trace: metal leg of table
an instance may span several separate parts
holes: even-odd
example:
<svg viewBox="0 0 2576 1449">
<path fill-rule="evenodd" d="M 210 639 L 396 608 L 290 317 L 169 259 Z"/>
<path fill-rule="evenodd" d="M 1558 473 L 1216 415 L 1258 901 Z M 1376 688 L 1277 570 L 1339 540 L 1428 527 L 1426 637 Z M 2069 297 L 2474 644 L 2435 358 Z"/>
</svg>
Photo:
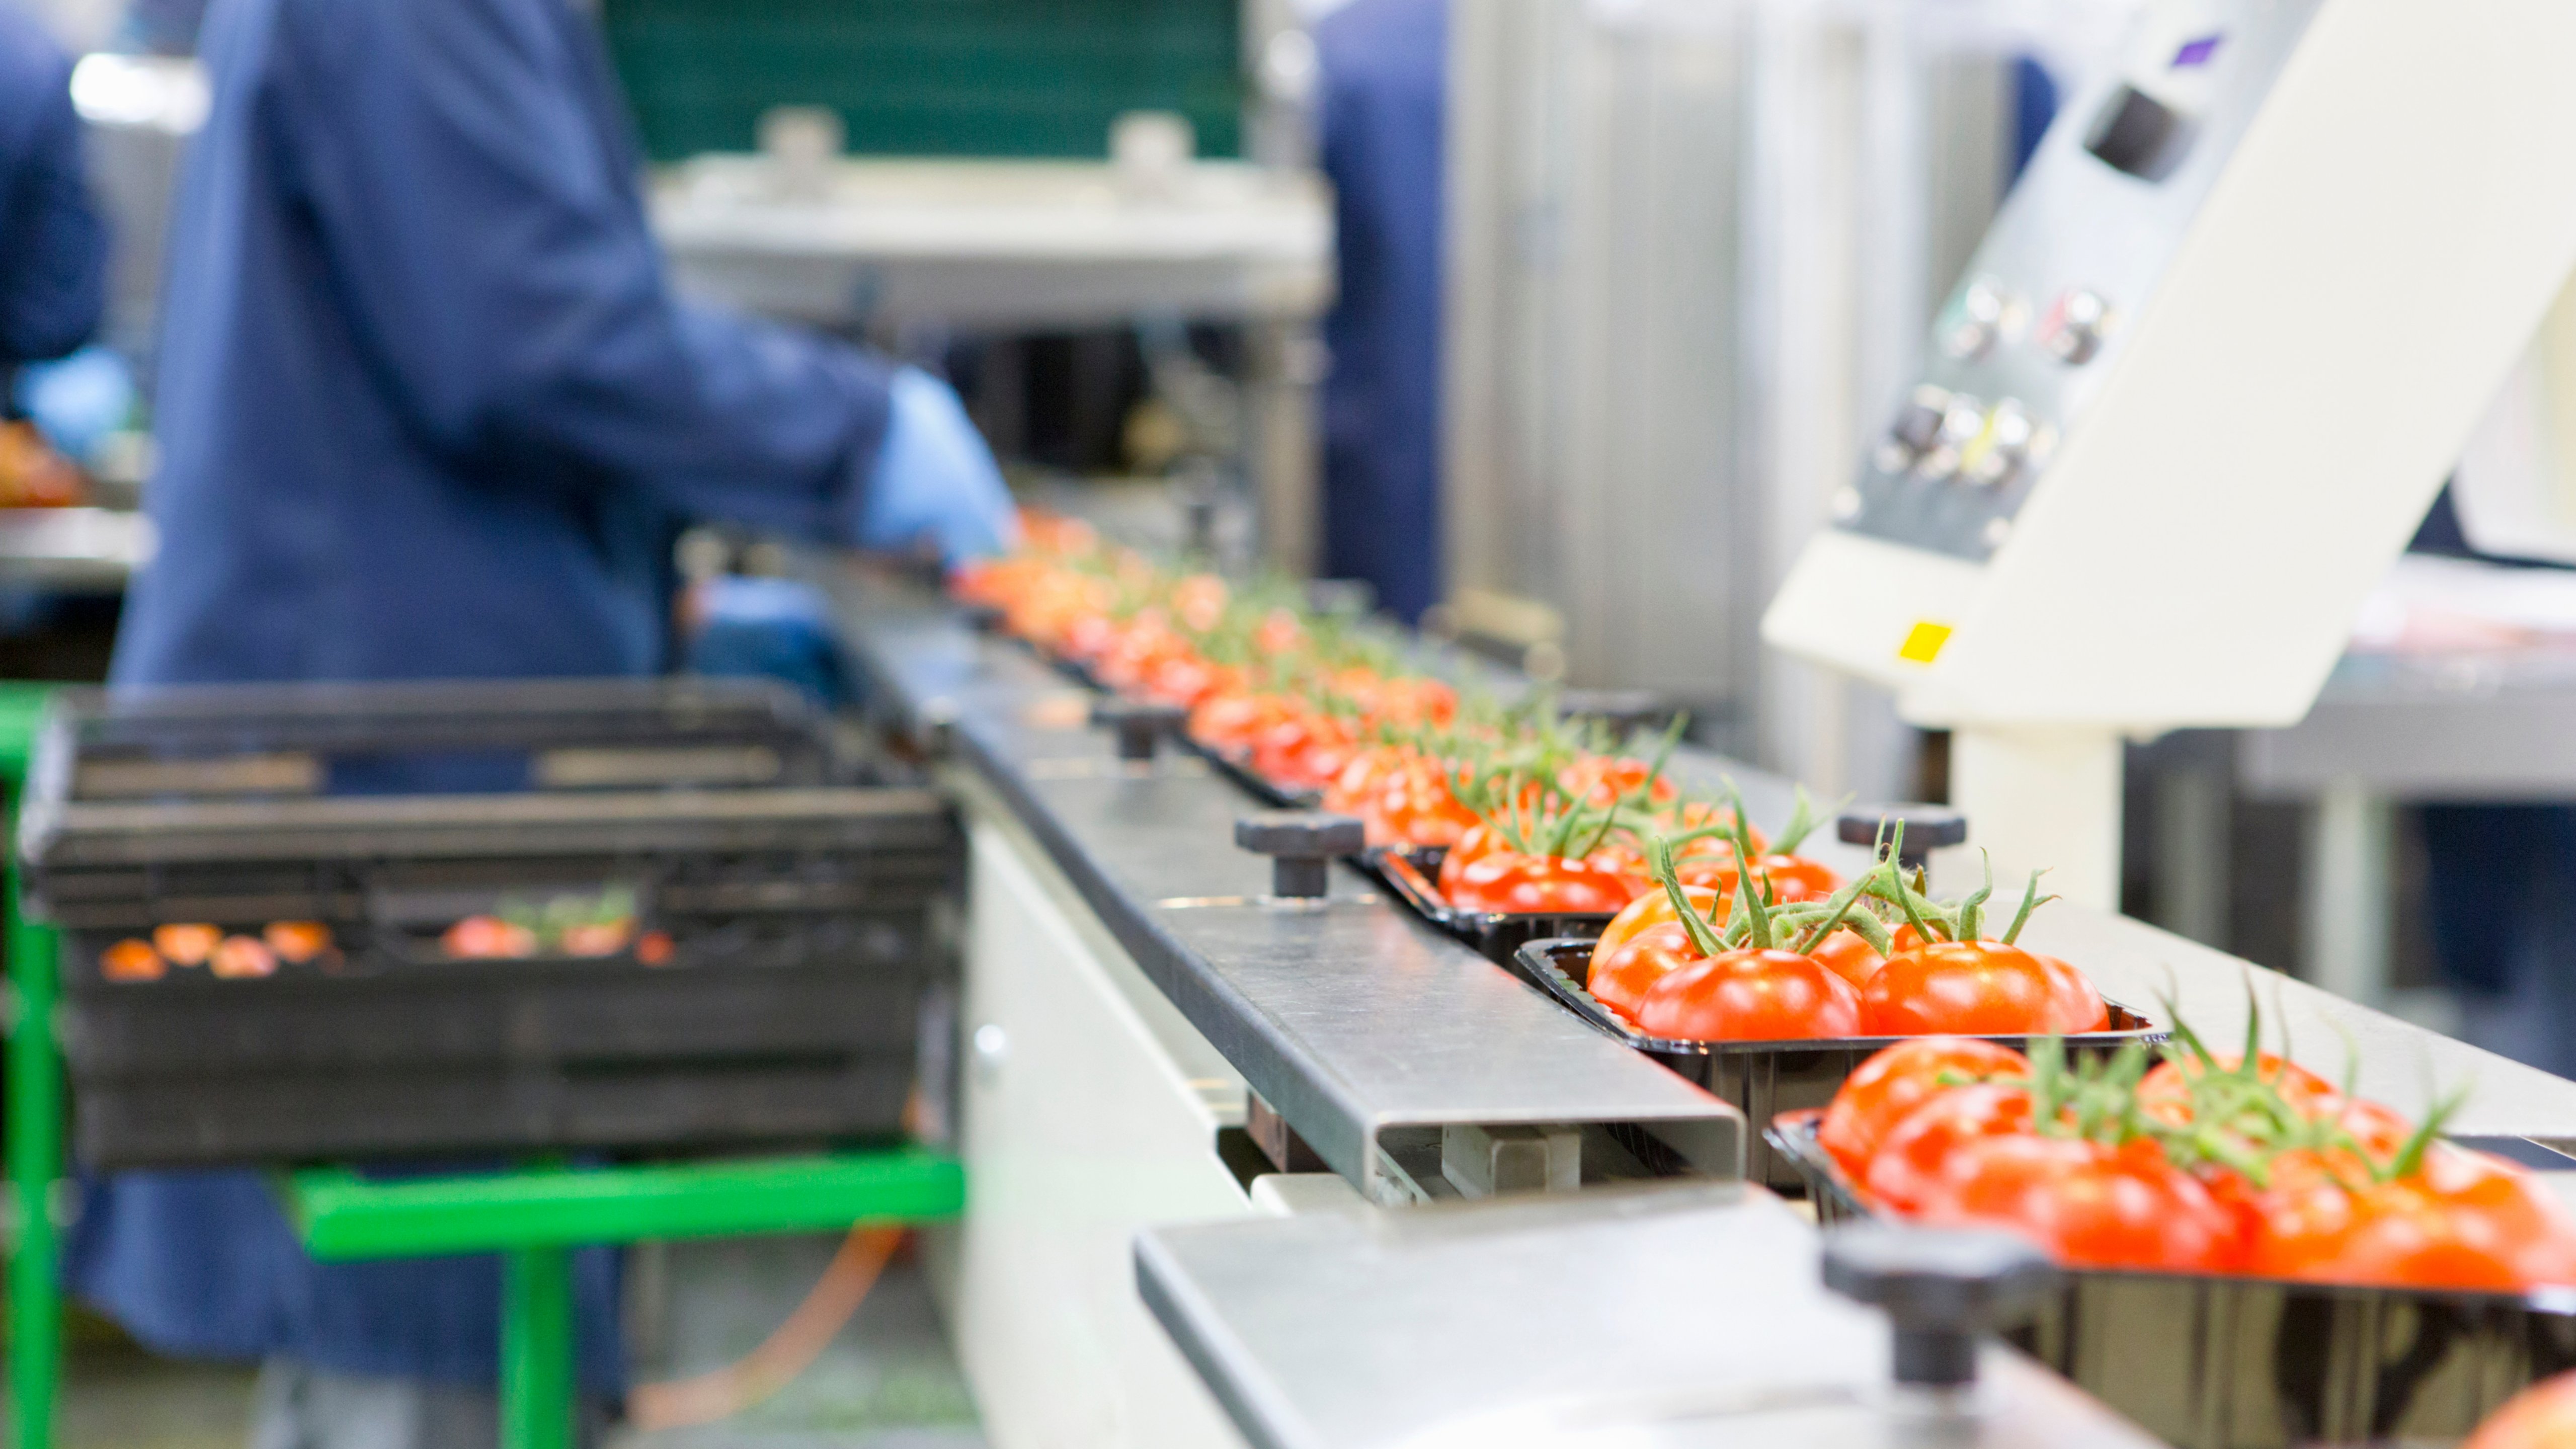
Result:
<svg viewBox="0 0 2576 1449">
<path fill-rule="evenodd" d="M 2366 1005 L 2385 1006 L 2392 991 L 2392 901 L 2393 812 L 2389 802 L 2358 781 L 2339 781 L 2321 792 L 2311 815 L 2308 863 L 2304 891 L 2305 978 L 2331 993 Z"/>
<path fill-rule="evenodd" d="M 19 1449 L 50 1449 L 63 1350 L 63 1310 L 58 1276 L 59 1230 L 52 1211 L 64 1170 L 62 1071 L 53 1027 L 59 975 L 56 933 L 18 917 L 15 870 L 5 878 L 6 947 L 11 1003 L 7 1046 L 8 1128 L 7 1164 L 14 1236 L 8 1274 L 8 1370 L 12 1443 Z"/>
<path fill-rule="evenodd" d="M 573 1325 L 570 1250 L 559 1246 L 517 1248 L 505 1255 L 500 1384 L 501 1449 L 572 1449 L 574 1442 L 575 1352 Z"/>
</svg>

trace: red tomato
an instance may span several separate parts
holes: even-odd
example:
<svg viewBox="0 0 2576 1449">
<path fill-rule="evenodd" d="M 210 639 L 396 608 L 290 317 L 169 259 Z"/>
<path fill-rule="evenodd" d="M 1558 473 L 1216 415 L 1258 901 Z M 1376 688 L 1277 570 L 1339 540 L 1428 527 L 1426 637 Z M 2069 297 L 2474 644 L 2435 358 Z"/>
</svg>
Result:
<svg viewBox="0 0 2576 1449">
<path fill-rule="evenodd" d="M 1565 768 L 1559 776 L 1559 785 L 1569 793 L 1586 799 L 1595 806 L 1605 806 L 1647 790 L 1649 801 L 1658 806 L 1673 802 L 1679 792 L 1670 780 L 1654 774 L 1650 762 L 1626 757 L 1584 756 Z"/>
<path fill-rule="evenodd" d="M 1660 889 L 1652 889 L 1638 896 L 1619 912 L 1605 928 L 1595 943 L 1594 960 L 1599 961 L 1652 926 L 1668 924 L 1681 929 L 1668 893 Z M 1692 905 L 1707 916 L 1721 910 L 1725 898 L 1719 893 L 1699 887 L 1685 886 L 1685 892 Z"/>
<path fill-rule="evenodd" d="M 2169 1058 L 2152 1068 L 2139 1083 L 2135 1095 L 2142 1109 L 2151 1116 L 2176 1126 L 2189 1121 L 2189 1084 L 2205 1070 L 2197 1060 Z M 2258 1055 L 2256 1070 L 2259 1080 L 2272 1084 L 2291 1105 L 2313 1116 L 2331 1114 L 2340 1103 L 2340 1094 L 2318 1074 L 2269 1052 Z M 2221 1054 L 2217 1059 L 2221 1071 L 2233 1071 L 2241 1064 L 2242 1056 Z"/>
<path fill-rule="evenodd" d="M 1640 1031 L 1677 1040 L 1780 1040 L 1849 1037 L 1860 1033 L 1860 1002 L 1850 984 L 1811 958 L 1786 950 L 1740 949 L 1690 963 L 1664 976 L 1647 990 L 1634 1012 Z"/>
<path fill-rule="evenodd" d="M 1608 954 L 1596 949 L 1586 986 L 1588 992 L 1619 1015 L 1634 1021 L 1642 998 L 1661 979 L 1685 965 L 1704 959 L 1679 922 L 1669 920 L 1637 932 Z"/>
<path fill-rule="evenodd" d="M 1379 782 L 1411 757 L 1411 751 L 1399 745 L 1380 745 L 1358 750 L 1322 792 L 1321 808 L 1330 812 L 1365 816 L 1374 790 Z M 1371 844 L 1395 843 L 1379 840 L 1373 832 Z"/>
<path fill-rule="evenodd" d="M 212 975 L 227 979 L 255 979 L 274 975 L 278 968 L 278 957 L 259 939 L 243 934 L 224 937 L 207 964 Z"/>
<path fill-rule="evenodd" d="M 1186 726 L 1191 737 L 1213 749 L 1232 754 L 1249 753 L 1254 740 L 1290 715 L 1290 703 L 1279 696 L 1268 694 L 1218 694 L 1203 701 L 1193 709 Z"/>
<path fill-rule="evenodd" d="M 333 947 L 333 934 L 325 923 L 306 921 L 271 921 L 263 930 L 263 939 L 278 958 L 288 963 L 303 964 L 317 959 Z"/>
<path fill-rule="evenodd" d="M 1478 823 L 1475 815 L 1456 799 L 1447 770 L 1437 762 L 1416 756 L 1408 759 L 1379 779 L 1358 810 L 1374 834 L 1382 832 L 1389 842 L 1417 846 L 1454 846 Z"/>
<path fill-rule="evenodd" d="M 1633 876 L 1583 860 L 1531 856 L 1505 851 L 1482 856 L 1459 873 L 1455 888 L 1444 888 L 1444 896 L 1453 907 L 1466 911 L 1521 914 L 1614 914 L 1643 892 L 1646 883 Z M 1450 874 L 1443 865 L 1444 884 Z"/>
<path fill-rule="evenodd" d="M 1438 885 L 1444 897 L 1449 896 L 1463 880 L 1466 868 L 1488 855 L 1509 851 L 1507 838 L 1492 825 L 1481 823 L 1472 827 L 1445 854 L 1438 876 Z"/>
<path fill-rule="evenodd" d="M 213 924 L 167 924 L 155 927 L 151 943 L 162 957 L 178 967 L 193 967 L 205 964 L 213 954 L 222 938 L 223 932 Z"/>
<path fill-rule="evenodd" d="M 1845 884 L 1842 878 L 1827 866 L 1804 857 L 1773 854 L 1762 858 L 1761 868 L 1763 876 L 1771 884 L 1776 902 L 1785 904 L 1828 899 Z"/>
<path fill-rule="evenodd" d="M 479 915 L 458 920 L 442 935 L 442 950 L 451 957 L 475 959 L 519 958 L 535 955 L 539 944 L 533 931 L 524 926 L 491 916 Z"/>
<path fill-rule="evenodd" d="M 1856 932 L 1845 929 L 1833 932 L 1809 954 L 1856 988 L 1864 987 L 1884 964 L 1884 958 Z"/>
<path fill-rule="evenodd" d="M 1887 1134 L 1926 1100 L 1964 1084 L 1989 1079 L 2024 1079 L 2030 1070 L 2026 1057 L 2008 1048 L 1973 1038 L 1927 1037 L 1884 1048 L 1856 1067 L 1837 1091 L 1820 1125 L 1818 1141 L 1856 1182 L 1863 1179 L 1868 1163 Z"/>
<path fill-rule="evenodd" d="M 1250 768 L 1271 783 L 1286 789 L 1321 789 L 1345 766 L 1358 745 L 1350 726 L 1339 719 L 1308 710 L 1295 712 L 1260 732 L 1252 742 Z"/>
<path fill-rule="evenodd" d="M 115 942 L 100 955 L 100 970 L 104 979 L 114 982 L 140 982 L 160 979 L 166 974 L 167 966 L 160 953 L 148 942 L 132 937 Z"/>
<path fill-rule="evenodd" d="M 2025 1035 L 2056 1030 L 2056 984 L 2038 958 L 1999 941 L 1939 942 L 1893 954 L 1862 990 L 1865 1031 L 1873 1035 Z"/>
<path fill-rule="evenodd" d="M 2241 1259 L 2238 1222 L 2197 1180 L 2169 1163 L 2155 1140 L 2141 1137 L 2118 1149 L 2086 1139 L 2012 1135 L 1965 1142 L 1956 1148 L 1918 1212 L 1926 1221 L 1996 1225 L 2028 1235 L 2062 1265 L 2203 1272 L 2230 1271 Z"/>
<path fill-rule="evenodd" d="M 2048 972 L 2051 983 L 2053 1030 L 2063 1035 L 2110 1030 L 2110 1010 L 2098 990 L 2080 970 L 2060 958 L 2032 953 Z"/>
<path fill-rule="evenodd" d="M 1892 1209 L 1910 1212 L 1938 1190 L 1943 1170 L 1964 1144 L 1984 1137 L 2031 1133 L 2033 1102 L 2024 1084 L 1999 1082 L 1954 1088 L 1931 1095 L 1885 1131 L 1859 1182 L 1870 1197 Z"/>
<path fill-rule="evenodd" d="M 2560 1374 L 2521 1391 L 2488 1417 L 2459 1449 L 2568 1449 L 2576 1444 L 2576 1372 Z"/>
</svg>

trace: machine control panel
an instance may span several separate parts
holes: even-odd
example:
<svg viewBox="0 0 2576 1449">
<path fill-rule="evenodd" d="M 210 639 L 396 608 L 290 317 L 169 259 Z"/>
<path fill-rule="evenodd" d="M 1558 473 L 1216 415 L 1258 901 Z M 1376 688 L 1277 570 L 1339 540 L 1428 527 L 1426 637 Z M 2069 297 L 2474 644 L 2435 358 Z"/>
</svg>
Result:
<svg viewBox="0 0 2576 1449">
<path fill-rule="evenodd" d="M 1832 500 L 1835 525 L 1853 532 L 1981 563 L 2007 542 L 2022 506 L 2045 481 L 2051 457 L 2117 363 L 2130 318 L 2152 303 L 2158 281 L 2322 0 L 2170 0 L 2149 7 L 2127 42 L 2115 73 L 2068 104 L 1935 321 L 1924 377 L 1899 403 L 1853 485 Z"/>
</svg>

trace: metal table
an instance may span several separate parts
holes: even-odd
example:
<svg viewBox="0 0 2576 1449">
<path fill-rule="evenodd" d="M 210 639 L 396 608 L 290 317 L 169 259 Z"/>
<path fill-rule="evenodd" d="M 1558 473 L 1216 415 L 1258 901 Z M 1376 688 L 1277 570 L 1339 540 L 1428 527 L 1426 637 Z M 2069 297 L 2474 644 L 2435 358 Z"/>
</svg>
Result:
<svg viewBox="0 0 2576 1449">
<path fill-rule="evenodd" d="M 139 512 L 86 507 L 34 509 L 0 509 L 0 584 L 37 587 L 68 592 L 120 593 L 135 570 L 149 561 L 156 544 L 151 522 Z"/>
<path fill-rule="evenodd" d="M 1284 1219 L 1155 1229 L 1138 1240 L 1138 1289 L 1253 1443 L 1264 1449 L 1460 1449 L 1496 1445 L 1686 1446 L 1719 1444 L 2049 1446 L 2143 1449 L 2158 1442 L 2012 1350 L 1986 1344 L 1974 1408 L 1964 1416 L 1928 1415 L 1892 1393 L 1888 1326 L 1875 1313 L 1827 1294 L 1818 1281 L 1819 1234 L 1787 1206 L 1757 1187 L 1666 1187 L 1389 1212 L 1318 1212 Z"/>
</svg>

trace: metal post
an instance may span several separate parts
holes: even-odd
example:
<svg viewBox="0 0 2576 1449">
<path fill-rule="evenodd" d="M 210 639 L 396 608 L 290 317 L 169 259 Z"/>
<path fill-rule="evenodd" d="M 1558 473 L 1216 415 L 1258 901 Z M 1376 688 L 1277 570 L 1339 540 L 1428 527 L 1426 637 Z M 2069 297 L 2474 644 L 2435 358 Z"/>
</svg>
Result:
<svg viewBox="0 0 2576 1449">
<path fill-rule="evenodd" d="M 2367 1005 L 2385 1006 L 2391 993 L 2393 809 L 2359 780 L 2340 780 L 2328 786 L 2318 797 L 2310 822 L 2309 857 L 2303 892 L 2305 979 L 2338 996 Z"/>
<path fill-rule="evenodd" d="M 19 1449 L 51 1449 L 54 1409 L 62 1363 L 62 1306 L 57 1271 L 59 1229 L 52 1210 L 64 1169 L 62 1074 L 53 1026 L 58 987 L 57 937 L 53 930 L 23 920 L 19 914 L 17 873 L 13 862 L 5 875 L 5 925 L 10 1004 L 7 1050 L 8 1132 L 7 1162 L 14 1238 L 9 1267 L 8 1365 L 12 1443 Z"/>
<path fill-rule="evenodd" d="M 575 1375 L 569 1250 L 558 1245 L 513 1249 L 504 1258 L 500 1399 L 502 1449 L 572 1449 Z"/>
</svg>

